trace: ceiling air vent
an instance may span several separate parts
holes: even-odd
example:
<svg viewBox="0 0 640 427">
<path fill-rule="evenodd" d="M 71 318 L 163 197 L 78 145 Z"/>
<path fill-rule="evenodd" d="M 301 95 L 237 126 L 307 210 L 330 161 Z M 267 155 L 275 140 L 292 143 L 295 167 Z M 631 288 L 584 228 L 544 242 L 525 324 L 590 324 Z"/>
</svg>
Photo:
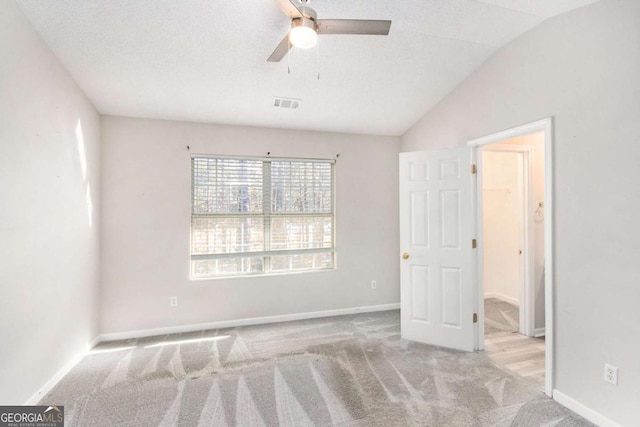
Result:
<svg viewBox="0 0 640 427">
<path fill-rule="evenodd" d="M 279 97 L 275 97 L 274 100 L 274 107 L 280 108 L 293 109 L 297 109 L 301 100 L 299 99 L 289 98 Z"/>
</svg>

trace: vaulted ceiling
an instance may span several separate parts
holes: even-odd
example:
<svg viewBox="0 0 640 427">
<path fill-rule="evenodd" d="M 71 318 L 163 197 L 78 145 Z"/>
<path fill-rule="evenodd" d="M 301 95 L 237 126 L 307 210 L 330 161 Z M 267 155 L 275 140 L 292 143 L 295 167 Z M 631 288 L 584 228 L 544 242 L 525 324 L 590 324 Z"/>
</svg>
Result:
<svg viewBox="0 0 640 427">
<path fill-rule="evenodd" d="M 289 29 L 289 21 L 273 0 L 18 0 L 19 5 L 101 114 L 244 125 L 367 134 L 400 135 L 459 84 L 500 47 L 554 15 L 598 1 L 591 0 L 314 0 L 311 5 L 322 19 L 392 19 L 390 36 L 322 35 L 316 48 L 305 50 L 294 49 L 280 63 L 267 63 L 267 58 Z M 274 96 L 301 99 L 299 109 L 274 108 Z"/>
</svg>

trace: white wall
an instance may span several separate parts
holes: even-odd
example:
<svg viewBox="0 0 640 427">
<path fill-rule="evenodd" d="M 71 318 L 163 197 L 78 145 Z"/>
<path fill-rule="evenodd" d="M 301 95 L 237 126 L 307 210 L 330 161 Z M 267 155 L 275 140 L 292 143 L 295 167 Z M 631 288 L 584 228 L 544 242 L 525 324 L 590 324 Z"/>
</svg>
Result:
<svg viewBox="0 0 640 427">
<path fill-rule="evenodd" d="M 28 22 L 13 0 L 0 1 L 0 196 L 0 282 L 3 288 L 0 303 L 0 404 L 23 404 L 93 339 L 97 336 L 99 262 L 99 115 Z"/>
<path fill-rule="evenodd" d="M 394 303 L 399 303 L 398 211 L 398 138 L 280 130 L 113 117 L 104 117 L 102 124 L 103 158 L 101 333 L 111 333 L 297 313 Z M 272 156 L 333 158 L 340 153 L 336 166 L 337 210 L 337 271 L 273 276 L 189 281 L 190 195 L 190 153 L 265 156 L 268 151 Z M 169 307 L 169 298 L 175 294 L 179 299 L 179 307 Z M 377 290 L 370 290 L 370 280 L 377 280 Z"/>
<path fill-rule="evenodd" d="M 500 152 L 483 150 L 482 154 L 483 214 L 483 283 L 485 297 L 496 297 L 517 305 L 520 305 L 520 296 L 523 266 L 518 250 L 523 248 L 522 205 L 524 198 L 521 178 L 522 170 L 522 154 L 513 152 Z"/>
<path fill-rule="evenodd" d="M 468 140 L 550 116 L 554 117 L 554 178 L 555 346 L 555 388 L 577 402 L 622 425 L 636 425 L 640 415 L 640 366 L 638 362 L 640 327 L 639 245 L 640 225 L 637 214 L 640 207 L 640 119 L 640 3 L 636 0 L 605 0 L 551 19 L 503 48 L 402 137 L 401 151 L 460 146 Z M 615 387 L 602 381 L 605 361 L 619 367 L 619 385 Z"/>
</svg>

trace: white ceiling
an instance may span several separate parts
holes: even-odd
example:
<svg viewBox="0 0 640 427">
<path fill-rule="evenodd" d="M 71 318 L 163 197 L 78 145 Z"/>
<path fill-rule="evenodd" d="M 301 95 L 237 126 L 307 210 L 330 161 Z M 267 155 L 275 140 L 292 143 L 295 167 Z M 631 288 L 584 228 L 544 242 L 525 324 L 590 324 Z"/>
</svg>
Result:
<svg viewBox="0 0 640 427">
<path fill-rule="evenodd" d="M 320 19 L 391 19 L 390 36 L 325 35 L 320 37 L 319 48 L 303 51 L 294 49 L 281 63 L 267 63 L 266 59 L 287 32 L 289 21 L 272 0 L 18 0 L 19 5 L 100 112 L 104 114 L 244 125 L 383 135 L 400 135 L 459 84 L 497 49 L 552 16 L 598 0 L 314 0 L 312 4 Z M 273 96 L 298 98 L 303 101 L 295 111 L 273 107 Z"/>
</svg>

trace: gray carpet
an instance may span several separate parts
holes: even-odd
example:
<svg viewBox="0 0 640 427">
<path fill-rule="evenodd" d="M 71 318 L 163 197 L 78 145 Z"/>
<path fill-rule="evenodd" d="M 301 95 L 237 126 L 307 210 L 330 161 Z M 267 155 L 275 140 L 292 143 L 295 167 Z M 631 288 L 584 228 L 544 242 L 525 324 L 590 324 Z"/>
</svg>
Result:
<svg viewBox="0 0 640 427">
<path fill-rule="evenodd" d="M 485 310 L 484 314 L 485 318 L 485 334 L 501 331 L 515 333 L 519 332 L 519 307 L 495 298 L 485 298 Z"/>
<path fill-rule="evenodd" d="M 40 403 L 64 405 L 68 426 L 174 426 L 402 426 L 591 426 L 588 422 L 548 398 L 534 387 L 499 369 L 483 353 L 464 353 L 400 340 L 399 311 L 382 312 L 148 338 L 101 344 L 78 364 Z M 184 340 L 202 340 L 179 343 Z"/>
</svg>

